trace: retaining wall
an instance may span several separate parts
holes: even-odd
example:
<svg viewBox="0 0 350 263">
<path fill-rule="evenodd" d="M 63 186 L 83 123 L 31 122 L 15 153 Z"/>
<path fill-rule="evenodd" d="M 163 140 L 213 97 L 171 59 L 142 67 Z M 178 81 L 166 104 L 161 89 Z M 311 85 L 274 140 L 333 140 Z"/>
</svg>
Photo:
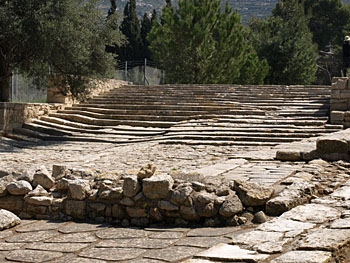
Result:
<svg viewBox="0 0 350 263">
<path fill-rule="evenodd" d="M 0 132 L 6 133 L 10 133 L 13 129 L 22 127 L 23 123 L 31 122 L 31 120 L 58 110 L 63 110 L 65 106 L 70 105 L 73 103 L 79 103 L 78 101 L 74 101 L 71 97 L 67 96 L 63 96 L 58 90 L 54 89 L 48 89 L 47 96 L 47 101 L 50 103 L 12 103 L 8 102 L 0 103 Z M 88 98 L 97 95 L 108 91 L 114 88 L 127 84 L 126 82 L 118 80 L 110 79 L 112 80 L 92 80 L 90 84 L 92 88 L 89 92 Z"/>
</svg>

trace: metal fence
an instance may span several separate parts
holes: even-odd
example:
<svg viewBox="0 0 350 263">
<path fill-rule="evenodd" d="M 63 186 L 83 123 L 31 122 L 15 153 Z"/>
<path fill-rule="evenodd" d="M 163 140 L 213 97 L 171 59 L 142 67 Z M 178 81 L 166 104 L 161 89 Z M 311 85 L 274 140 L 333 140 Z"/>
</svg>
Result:
<svg viewBox="0 0 350 263">
<path fill-rule="evenodd" d="M 136 85 L 155 85 L 162 84 L 164 79 L 164 73 L 156 67 L 155 63 L 145 59 L 144 61 L 129 61 L 120 63 L 119 62 L 115 78 L 126 81 L 131 82 Z M 10 101 L 13 102 L 26 102 L 30 103 L 37 102 L 46 102 L 46 86 L 40 87 L 34 84 L 32 80 L 25 75 L 15 71 L 12 76 L 11 82 Z"/>
<path fill-rule="evenodd" d="M 46 87 L 39 87 L 33 83 L 33 81 L 28 77 L 15 71 L 12 76 L 11 82 L 10 93 L 10 101 L 13 102 L 46 102 Z"/>
<path fill-rule="evenodd" d="M 164 72 L 158 69 L 155 63 L 151 61 L 147 61 L 147 58 L 143 61 L 127 61 L 118 63 L 117 72 L 117 78 L 126 81 L 131 82 L 136 85 L 156 85 L 164 83 Z"/>
</svg>

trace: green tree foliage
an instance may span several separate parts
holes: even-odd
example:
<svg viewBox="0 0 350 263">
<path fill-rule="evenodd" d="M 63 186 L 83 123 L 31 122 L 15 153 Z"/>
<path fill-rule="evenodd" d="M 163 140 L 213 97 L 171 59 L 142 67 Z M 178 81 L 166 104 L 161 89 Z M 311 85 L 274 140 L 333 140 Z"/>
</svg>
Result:
<svg viewBox="0 0 350 263">
<path fill-rule="evenodd" d="M 123 34 L 127 39 L 127 43 L 121 47 L 118 51 L 118 56 L 121 61 L 135 61 L 142 60 L 142 46 L 141 33 L 140 22 L 137 15 L 136 8 L 136 0 L 129 0 L 125 6 L 124 11 L 124 17 L 120 27 L 120 29 Z"/>
<path fill-rule="evenodd" d="M 265 58 L 268 62 L 270 68 L 269 73 L 264 81 L 269 84 L 311 84 L 315 80 L 317 67 L 316 60 L 318 55 L 317 48 L 312 41 L 312 34 L 308 27 L 308 19 L 305 15 L 303 5 L 299 0 L 279 0 L 274 10 L 272 16 L 263 20 L 253 19 L 250 24 L 256 44 L 256 48 L 261 58 Z"/>
<path fill-rule="evenodd" d="M 45 81 L 51 74 L 58 83 L 66 87 L 76 96 L 81 90 L 81 76 L 107 76 L 113 67 L 113 59 L 104 52 L 106 42 L 119 42 L 120 34 L 112 34 L 104 16 L 98 8 L 96 0 L 62 0 L 58 1 L 40 0 L 10 0 L 0 0 L 0 77 L 1 101 L 8 100 L 9 80 L 12 71 L 16 68 L 33 76 L 37 80 Z"/>
<path fill-rule="evenodd" d="M 148 35 L 151 30 L 153 22 L 154 21 L 156 20 L 156 12 L 154 9 L 151 16 L 151 18 L 149 14 L 145 13 L 142 20 L 141 25 L 141 31 L 142 51 L 142 57 L 148 60 L 152 59 L 151 58 L 151 53 L 149 49 L 149 46 L 150 44 L 147 38 Z"/>
<path fill-rule="evenodd" d="M 345 35 L 349 35 L 350 13 L 349 4 L 345 4 L 340 0 L 305 0 L 304 3 L 305 13 L 310 15 L 309 27 L 311 32 L 313 33 L 313 41 L 317 44 L 320 51 L 320 56 L 317 63 L 318 64 L 317 83 L 330 85 L 331 83 L 332 77 L 340 75 L 342 64 L 342 44 Z"/>
<path fill-rule="evenodd" d="M 221 0 L 180 0 L 177 7 L 171 5 L 171 1 L 167 1 L 167 5 L 163 10 L 160 22 L 155 22 L 149 35 L 150 47 L 155 61 L 159 62 L 163 70 L 165 70 L 166 82 L 173 83 L 249 83 L 253 84 L 261 83 L 267 72 L 265 63 L 260 61 L 254 49 L 247 39 L 247 32 L 241 23 L 240 16 L 230 8 L 228 3 L 223 11 L 221 8 Z"/>
<path fill-rule="evenodd" d="M 349 24 L 350 15 L 349 10 L 346 9 L 341 0 L 305 0 L 304 6 L 305 10 L 305 13 L 310 15 L 309 27 L 311 32 L 313 33 L 313 41 L 318 44 L 319 49 L 322 50 L 329 45 L 341 45 L 344 38 L 344 30 L 347 24 Z"/>
</svg>

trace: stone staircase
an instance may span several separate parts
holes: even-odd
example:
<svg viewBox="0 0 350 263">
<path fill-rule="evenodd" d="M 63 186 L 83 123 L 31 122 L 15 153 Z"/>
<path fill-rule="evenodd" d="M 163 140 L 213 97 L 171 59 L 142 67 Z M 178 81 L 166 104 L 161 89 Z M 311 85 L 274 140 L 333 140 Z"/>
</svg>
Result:
<svg viewBox="0 0 350 263">
<path fill-rule="evenodd" d="M 245 146 L 270 146 L 322 135 L 340 130 L 343 126 L 327 124 L 330 104 L 330 86 L 261 86 L 221 85 L 183 85 L 139 86 L 127 85 L 96 97 L 84 103 L 77 104 L 25 124 L 14 132 L 25 138 L 34 138 L 47 141 L 90 141 L 120 143 L 125 143 L 157 140 L 162 143 L 226 145 Z"/>
</svg>

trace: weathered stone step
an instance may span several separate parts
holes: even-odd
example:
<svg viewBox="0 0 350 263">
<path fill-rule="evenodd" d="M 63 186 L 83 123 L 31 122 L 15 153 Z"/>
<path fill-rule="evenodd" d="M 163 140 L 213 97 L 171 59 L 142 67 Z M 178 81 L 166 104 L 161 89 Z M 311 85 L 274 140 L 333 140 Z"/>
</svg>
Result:
<svg viewBox="0 0 350 263">
<path fill-rule="evenodd" d="M 327 125 L 331 88 L 323 86 L 268 86 L 206 85 L 166 85 L 145 87 L 141 86 L 125 86 L 96 97 L 84 103 L 81 103 L 41 118 L 33 123 L 24 125 L 22 133 L 32 134 L 44 140 L 59 140 L 96 141 L 122 143 L 140 140 L 154 140 L 166 143 L 183 143 L 245 146 L 243 145 L 274 145 L 337 131 L 340 127 Z"/>
<path fill-rule="evenodd" d="M 129 136 L 127 135 L 134 136 L 154 136 L 166 134 L 166 130 L 162 130 L 142 129 L 142 126 L 138 129 L 120 129 L 116 127 L 114 128 L 107 128 L 102 126 L 98 129 L 86 129 L 71 127 L 70 126 L 51 123 L 39 120 L 36 120 L 32 123 L 28 123 L 23 125 L 23 129 L 24 128 L 32 130 L 36 130 L 50 135 L 65 136 L 71 136 L 75 134 L 82 134 L 101 135 L 112 135 Z"/>
<path fill-rule="evenodd" d="M 313 118 L 305 117 L 304 119 L 300 118 L 287 118 L 279 117 L 281 118 L 276 118 L 276 116 L 267 116 L 266 118 L 262 119 L 256 119 L 258 118 L 251 119 L 237 118 L 233 118 L 229 116 L 225 117 L 226 116 L 222 116 L 216 120 L 219 123 L 249 123 L 253 125 L 269 124 L 270 125 L 285 125 L 306 126 L 323 126 L 325 125 L 327 121 L 326 117 Z"/>
<path fill-rule="evenodd" d="M 329 109 L 329 103 L 307 103 L 304 101 L 296 103 L 292 101 L 290 102 L 279 103 L 269 102 L 252 103 L 232 102 L 233 101 L 218 104 L 214 103 L 209 103 L 205 102 L 199 103 L 184 103 L 168 104 L 164 102 L 156 102 L 149 104 L 135 104 L 117 103 L 114 101 L 110 103 L 82 103 L 75 105 L 71 107 L 66 107 L 66 109 L 71 110 L 77 109 L 78 110 L 82 110 L 84 109 L 97 112 L 106 112 L 110 110 L 152 110 L 156 109 L 163 110 L 191 110 L 196 109 L 194 110 L 208 111 L 225 109 L 229 108 L 238 109 L 249 109 L 257 111 L 268 110 L 278 110 L 283 108 L 304 109 Z M 259 108 L 255 107 L 259 104 Z"/>
<path fill-rule="evenodd" d="M 330 93 L 330 86 L 251 86 L 247 85 L 243 86 L 235 85 L 218 86 L 216 85 L 194 86 L 185 85 L 179 86 L 169 86 L 165 85 L 157 86 L 136 86 L 128 85 L 130 86 L 125 86 L 116 90 L 111 90 L 106 94 L 125 93 L 141 93 L 139 94 L 150 92 L 187 93 L 200 94 L 207 93 L 240 93 L 247 94 L 253 92 L 258 95 L 263 94 L 289 94 L 298 93 L 302 94 L 329 95 Z"/>
<path fill-rule="evenodd" d="M 133 143 L 159 140 L 163 137 L 161 135 L 149 136 L 137 136 L 129 135 L 107 134 L 96 136 L 96 134 L 84 133 L 73 133 L 70 135 L 66 135 L 62 136 L 58 135 L 52 135 L 41 131 L 24 128 L 16 128 L 14 131 L 15 133 L 25 137 L 29 137 L 39 139 L 45 141 L 67 141 L 90 142 L 96 142 L 115 143 L 119 144 L 128 143 Z"/>
<path fill-rule="evenodd" d="M 220 96 L 216 94 L 205 96 L 195 96 L 191 95 L 185 96 L 181 96 L 178 94 L 169 95 L 171 94 L 162 95 L 160 94 L 154 94 L 147 96 L 141 96 L 140 94 L 137 96 L 123 96 L 123 94 L 119 94 L 119 96 L 115 97 L 110 96 L 106 97 L 97 97 L 88 101 L 100 103 L 105 101 L 109 102 L 114 101 L 119 102 L 117 103 L 123 102 L 127 104 L 130 103 L 138 103 L 154 101 L 176 101 L 180 103 L 183 102 L 201 102 L 205 101 L 220 102 L 239 101 L 245 103 L 259 102 L 266 103 L 280 103 L 284 102 L 289 103 L 293 102 L 296 103 L 302 103 L 303 101 L 307 101 L 313 103 L 328 103 L 330 96 L 323 97 L 301 96 L 294 95 L 294 96 L 277 97 L 267 96 L 256 96 L 246 95 L 238 96 L 234 94 L 229 94 L 225 96 Z M 155 100 L 156 97 L 159 100 Z"/>
<path fill-rule="evenodd" d="M 311 134 L 321 135 L 326 133 L 330 133 L 335 132 L 340 130 L 335 128 L 333 129 L 328 128 L 300 127 L 297 126 L 289 127 L 280 126 L 280 128 L 274 126 L 260 127 L 244 126 L 246 127 L 218 127 L 214 126 L 206 127 L 200 127 L 194 126 L 192 127 L 172 127 L 169 129 L 169 133 L 186 133 L 190 132 L 203 133 L 219 133 L 223 134 L 228 133 L 236 133 L 249 134 L 253 133 L 279 134 L 278 136 L 283 133 L 288 134 L 287 136 L 299 135 L 304 136 L 304 134 L 308 134 L 306 136 L 313 135 Z"/>
<path fill-rule="evenodd" d="M 177 121 L 167 121 L 151 120 L 153 121 L 145 120 L 131 120 L 127 118 L 118 120 L 116 119 L 98 119 L 86 116 L 78 115 L 67 114 L 57 113 L 53 113 L 49 116 L 68 120 L 74 122 L 78 122 L 86 124 L 95 125 L 111 126 L 126 125 L 134 126 L 151 127 L 169 127 L 177 123 L 175 122 Z"/>
<path fill-rule="evenodd" d="M 163 137 L 167 140 L 173 139 L 180 140 L 200 140 L 223 141 L 243 141 L 266 142 L 275 143 L 277 144 L 290 142 L 297 141 L 304 139 L 305 137 L 294 135 L 290 135 L 286 136 L 286 134 L 282 134 L 279 136 L 276 134 L 250 134 L 248 135 L 243 133 L 241 134 L 227 134 L 227 135 L 220 133 L 194 134 L 174 134 L 170 133 Z"/>
<path fill-rule="evenodd" d="M 126 118 L 131 119 L 135 118 L 140 119 L 161 119 L 165 118 L 169 120 L 175 119 L 177 121 L 184 119 L 188 119 L 188 117 L 205 115 L 209 116 L 213 114 L 218 115 L 253 115 L 251 114 L 260 115 L 265 115 L 265 112 L 260 110 L 240 109 L 224 109 L 208 111 L 198 110 L 194 109 L 190 111 L 186 110 L 165 110 L 167 109 L 160 110 L 156 109 L 150 110 L 115 110 L 95 109 L 91 110 L 82 108 L 83 109 L 68 109 L 57 111 L 57 113 L 64 114 L 80 115 L 87 116 L 95 118 L 110 119 L 119 119 Z"/>
<path fill-rule="evenodd" d="M 264 142 L 244 141 L 234 141 L 230 140 L 226 141 L 203 140 L 189 140 L 191 139 L 181 140 L 174 139 L 170 140 L 163 140 L 158 143 L 163 144 L 171 144 L 192 145 L 202 145 L 223 146 L 229 146 L 242 147 L 257 146 L 255 147 L 264 146 L 274 146 L 278 145 L 278 143 L 268 142 Z"/>
</svg>

